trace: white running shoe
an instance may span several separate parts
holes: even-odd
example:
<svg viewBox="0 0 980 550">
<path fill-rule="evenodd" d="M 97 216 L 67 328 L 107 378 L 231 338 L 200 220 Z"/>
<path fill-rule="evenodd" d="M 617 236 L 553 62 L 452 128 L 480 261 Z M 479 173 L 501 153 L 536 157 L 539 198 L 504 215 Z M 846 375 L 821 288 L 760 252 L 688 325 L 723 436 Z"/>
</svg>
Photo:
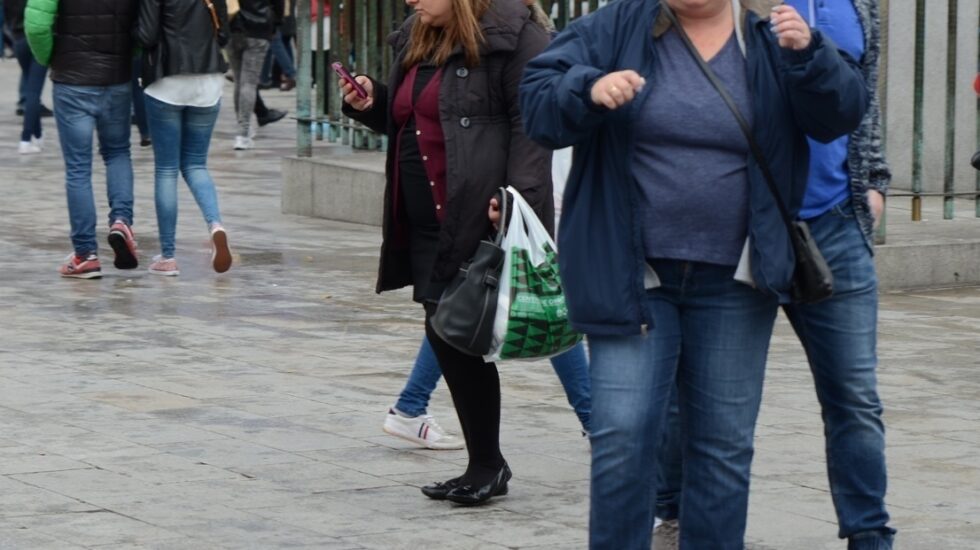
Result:
<svg viewBox="0 0 980 550">
<path fill-rule="evenodd" d="M 18 148 L 18 153 L 22 155 L 29 154 L 37 154 L 42 152 L 42 148 L 35 144 L 30 141 L 20 141 Z"/>
<path fill-rule="evenodd" d="M 437 423 L 431 415 L 421 415 L 414 417 L 404 417 L 393 410 L 389 409 L 383 427 L 384 432 L 394 436 L 399 437 L 433 450 L 456 450 L 464 448 L 464 442 L 457 437 L 446 434 L 445 430 Z"/>
<path fill-rule="evenodd" d="M 251 137 L 239 136 L 235 136 L 234 150 L 244 150 L 253 149 L 254 143 Z"/>
</svg>

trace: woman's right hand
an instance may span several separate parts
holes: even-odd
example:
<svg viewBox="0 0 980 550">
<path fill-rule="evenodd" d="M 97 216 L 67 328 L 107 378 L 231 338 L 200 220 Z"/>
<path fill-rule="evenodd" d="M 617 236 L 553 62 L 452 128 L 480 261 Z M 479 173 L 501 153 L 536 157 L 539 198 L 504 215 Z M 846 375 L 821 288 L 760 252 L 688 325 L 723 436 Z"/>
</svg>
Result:
<svg viewBox="0 0 980 550">
<path fill-rule="evenodd" d="M 367 93 L 367 98 L 360 98 L 351 84 L 342 79 L 340 80 L 342 93 L 344 102 L 353 108 L 358 111 L 367 111 L 373 106 L 374 98 L 374 94 L 373 83 L 369 77 L 359 75 L 354 77 L 357 82 L 364 88 Z"/>
<path fill-rule="evenodd" d="M 632 69 L 610 73 L 596 81 L 591 90 L 591 100 L 597 105 L 603 106 L 610 110 L 614 110 L 632 101 L 645 85 L 645 79 Z"/>
</svg>

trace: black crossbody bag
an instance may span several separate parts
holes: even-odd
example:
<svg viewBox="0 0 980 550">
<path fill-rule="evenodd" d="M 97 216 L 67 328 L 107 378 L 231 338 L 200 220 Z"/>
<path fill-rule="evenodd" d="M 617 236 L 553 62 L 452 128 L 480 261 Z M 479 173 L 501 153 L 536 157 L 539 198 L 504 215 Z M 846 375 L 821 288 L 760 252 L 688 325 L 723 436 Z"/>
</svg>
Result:
<svg viewBox="0 0 980 550">
<path fill-rule="evenodd" d="M 795 256 L 795 264 L 791 292 L 792 300 L 796 303 L 806 304 L 818 302 L 830 297 L 833 293 L 833 278 L 831 269 L 814 241 L 806 222 L 792 219 L 783 201 L 768 163 L 752 134 L 751 129 L 727 89 L 699 53 L 669 7 L 662 1 L 661 6 L 692 56 L 708 79 L 716 89 L 731 111 L 739 124 L 747 140 L 752 153 L 762 172 L 768 187 L 774 198 L 788 232 Z"/>
</svg>

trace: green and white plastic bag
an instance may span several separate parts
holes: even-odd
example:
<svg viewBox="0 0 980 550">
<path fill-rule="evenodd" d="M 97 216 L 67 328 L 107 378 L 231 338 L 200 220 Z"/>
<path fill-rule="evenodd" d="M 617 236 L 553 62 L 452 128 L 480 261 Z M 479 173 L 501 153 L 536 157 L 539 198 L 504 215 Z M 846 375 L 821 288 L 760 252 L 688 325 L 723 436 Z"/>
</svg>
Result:
<svg viewBox="0 0 980 550">
<path fill-rule="evenodd" d="M 559 275 L 556 245 L 533 210 L 515 189 L 508 187 L 513 204 L 505 235 L 501 245 L 506 254 L 501 277 L 491 348 L 485 358 L 488 362 L 509 359 L 527 359 L 547 357 L 566 351 L 581 340 L 581 335 L 572 329 L 568 319 L 568 312 Z"/>
</svg>

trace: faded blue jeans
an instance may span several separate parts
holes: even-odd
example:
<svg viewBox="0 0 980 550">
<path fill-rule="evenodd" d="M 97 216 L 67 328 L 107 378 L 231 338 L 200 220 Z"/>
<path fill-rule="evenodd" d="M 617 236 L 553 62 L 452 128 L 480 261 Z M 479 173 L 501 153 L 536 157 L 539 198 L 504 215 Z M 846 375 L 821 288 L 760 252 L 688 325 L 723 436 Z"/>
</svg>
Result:
<svg viewBox="0 0 980 550">
<path fill-rule="evenodd" d="M 592 463 L 590 529 L 591 550 L 646 550 L 650 549 L 659 453 L 670 393 L 676 384 L 681 427 L 686 436 L 682 451 L 685 465 L 682 483 L 684 498 L 681 504 L 681 547 L 687 550 L 739 550 L 743 548 L 755 424 L 760 405 L 767 352 L 778 305 L 777 299 L 733 280 L 735 268 L 691 262 L 661 260 L 650 262 L 662 285 L 647 292 L 647 309 L 654 323 L 647 334 L 624 336 L 590 336 L 592 387 Z"/>
<path fill-rule="evenodd" d="M 145 103 L 155 160 L 155 204 L 158 221 L 161 253 L 164 258 L 173 258 L 175 251 L 175 238 L 178 209 L 177 192 L 178 174 L 182 174 L 203 215 L 206 224 L 221 222 L 217 196 L 213 180 L 207 167 L 208 152 L 212 134 L 220 109 L 220 103 L 210 107 L 197 107 L 170 105 L 146 94 Z"/>
<path fill-rule="evenodd" d="M 98 134 L 99 150 L 105 164 L 109 205 L 109 225 L 119 218 L 131 226 L 133 219 L 133 172 L 130 154 L 130 121 L 131 89 L 128 83 L 110 86 L 78 86 L 54 83 L 53 92 L 56 119 L 66 172 L 66 190 L 73 248 L 78 257 L 97 252 L 96 231 L 96 208 L 92 189 L 93 131 Z"/>
<path fill-rule="evenodd" d="M 876 344 L 878 300 L 877 280 L 873 258 L 856 220 L 853 208 L 849 200 L 808 222 L 815 241 L 833 271 L 834 295 L 828 300 L 814 304 L 786 306 L 785 311 L 805 349 L 813 376 L 824 425 L 826 455 L 830 488 L 838 518 L 840 538 L 849 538 L 848 550 L 886 550 L 891 548 L 895 531 L 887 526 L 889 516 L 884 504 L 887 482 L 882 406 L 877 391 L 876 369 L 877 365 Z"/>
<path fill-rule="evenodd" d="M 35 60 L 25 37 L 15 41 L 14 51 L 22 71 L 19 90 L 23 103 L 24 115 L 20 142 L 30 142 L 32 137 L 37 138 L 42 138 L 41 116 L 40 112 L 42 92 L 48 69 Z"/>
<path fill-rule="evenodd" d="M 849 539 L 848 550 L 890 550 L 895 530 L 887 526 L 889 518 L 884 501 L 887 483 L 882 407 L 877 392 L 876 371 L 877 281 L 874 263 L 848 199 L 823 215 L 808 221 L 813 236 L 834 274 L 834 294 L 830 299 L 814 304 L 785 306 L 784 310 L 806 351 L 822 411 L 829 482 L 839 524 L 839 537 Z M 675 516 L 680 498 L 682 462 L 678 448 L 670 448 L 681 440 L 680 427 L 675 417 L 669 420 L 660 457 L 657 515 L 665 520 Z M 676 399 L 670 406 L 676 408 Z"/>
<path fill-rule="evenodd" d="M 579 344 L 560 355 L 551 358 L 551 363 L 563 386 L 569 403 L 573 408 L 585 431 L 590 433 L 591 400 L 590 396 L 588 362 L 583 344 Z M 415 416 L 426 414 L 428 402 L 441 376 L 441 369 L 427 338 L 422 341 L 412 372 L 394 407 L 406 415 Z"/>
</svg>

